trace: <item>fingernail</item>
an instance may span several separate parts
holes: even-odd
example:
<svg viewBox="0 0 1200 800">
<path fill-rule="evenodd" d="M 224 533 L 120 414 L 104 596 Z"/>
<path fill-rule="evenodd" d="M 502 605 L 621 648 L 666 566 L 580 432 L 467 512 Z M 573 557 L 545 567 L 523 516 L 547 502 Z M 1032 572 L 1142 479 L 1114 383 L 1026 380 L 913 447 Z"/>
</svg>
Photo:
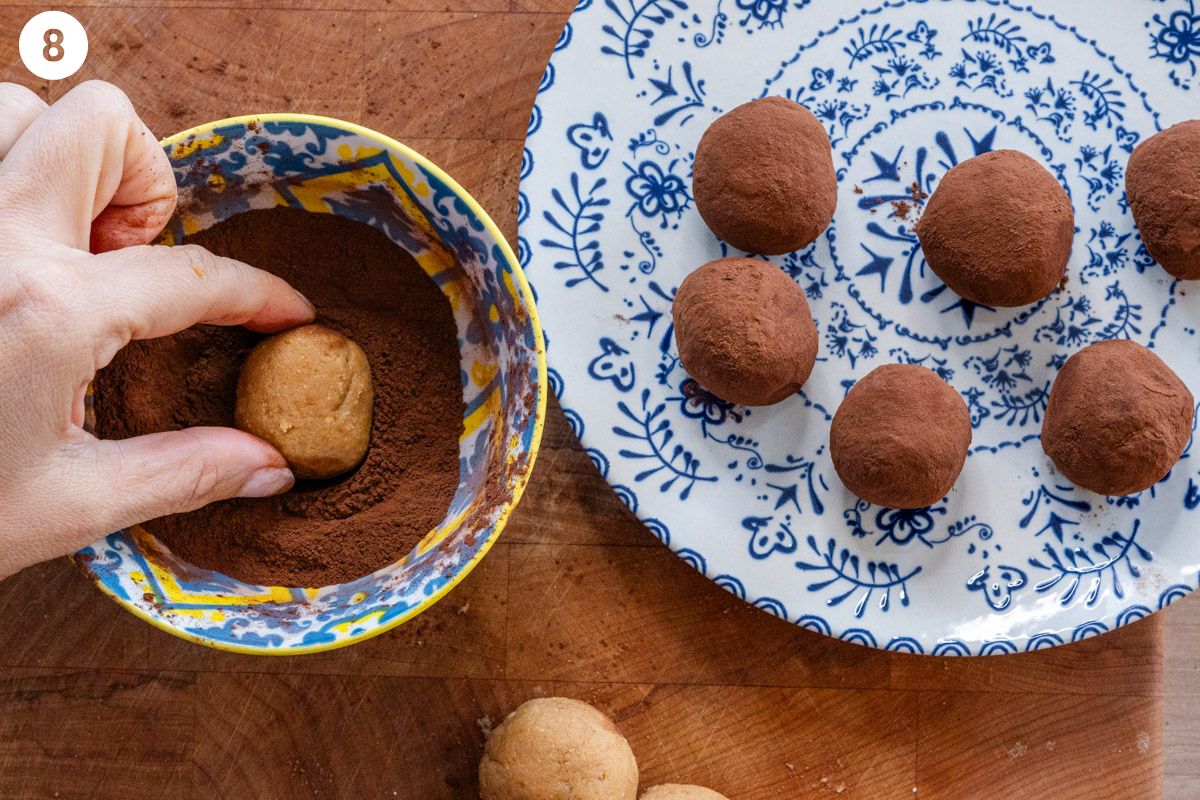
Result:
<svg viewBox="0 0 1200 800">
<path fill-rule="evenodd" d="M 291 488 L 295 481 L 294 474 L 287 468 L 262 468 L 253 473 L 243 485 L 238 496 L 244 498 L 258 498 L 267 497 L 279 494 Z"/>
<path fill-rule="evenodd" d="M 314 304 L 305 296 L 297 290 L 293 289 L 296 295 L 309 309 L 312 315 L 315 317 L 316 311 Z"/>
</svg>

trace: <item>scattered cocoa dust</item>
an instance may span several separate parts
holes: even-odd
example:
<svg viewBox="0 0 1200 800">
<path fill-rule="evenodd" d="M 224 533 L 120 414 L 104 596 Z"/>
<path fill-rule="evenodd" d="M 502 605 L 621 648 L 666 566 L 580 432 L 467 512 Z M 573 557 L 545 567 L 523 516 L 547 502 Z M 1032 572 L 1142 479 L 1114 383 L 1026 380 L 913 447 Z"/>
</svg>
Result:
<svg viewBox="0 0 1200 800">
<path fill-rule="evenodd" d="M 226 501 L 191 513 L 158 519 L 145 526 L 183 560 L 257 584 L 315 587 L 352 580 L 398 560 L 443 519 L 459 483 L 458 441 L 464 412 L 455 325 L 449 303 L 412 257 L 375 229 L 339 217 L 283 208 L 245 213 L 188 239 L 222 255 L 236 258 L 282 276 L 315 303 L 321 323 L 355 340 L 368 355 L 376 388 L 372 444 L 361 467 L 341 480 L 303 485 L 277 498 Z M 198 326 L 174 336 L 130 344 L 95 381 L 96 430 L 104 438 L 121 438 L 197 425 L 232 425 L 237 377 L 244 355 L 263 337 L 240 328 Z"/>
</svg>

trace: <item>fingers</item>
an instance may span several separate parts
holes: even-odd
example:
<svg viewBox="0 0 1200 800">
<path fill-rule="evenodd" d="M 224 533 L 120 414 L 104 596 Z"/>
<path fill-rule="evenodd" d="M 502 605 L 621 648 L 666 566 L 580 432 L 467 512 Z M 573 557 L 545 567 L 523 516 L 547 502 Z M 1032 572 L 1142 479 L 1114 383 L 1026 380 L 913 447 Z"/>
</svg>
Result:
<svg viewBox="0 0 1200 800">
<path fill-rule="evenodd" d="M 215 501 L 238 497 L 265 497 L 287 491 L 294 483 L 294 478 L 281 455 L 267 443 L 241 431 L 227 428 L 193 428 L 180 431 L 153 434 L 120 441 L 93 440 L 94 456 L 90 460 L 95 469 L 82 482 L 85 495 L 101 506 L 93 520 L 103 534 L 154 518 L 194 510 Z"/>
<path fill-rule="evenodd" d="M 102 211 L 92 224 L 89 246 L 92 253 L 103 253 L 127 247 L 147 244 L 155 239 L 170 219 L 176 206 L 176 194 L 170 196 L 130 205 L 111 204 Z"/>
<path fill-rule="evenodd" d="M 166 336 L 197 324 L 243 325 L 255 331 L 272 332 L 309 322 L 316 316 L 312 304 L 279 277 L 231 259 L 216 256 L 197 245 L 175 246 L 140 246 L 96 256 L 82 266 L 80 297 L 86 297 L 94 310 L 93 332 L 102 348 L 110 348 L 109 357 L 130 340 Z"/>
<path fill-rule="evenodd" d="M 150 242 L 173 213 L 177 192 L 168 158 L 123 93 L 112 85 L 92 80 L 73 89 L 33 121 L 8 152 L 0 167 L 0 217 L 20 217 L 30 238 L 50 239 L 83 250 L 94 240 L 101 249 Z M 93 220 L 98 221 L 95 236 L 91 235 Z"/>
<path fill-rule="evenodd" d="M 12 146 L 25 131 L 48 107 L 47 103 L 30 90 L 22 86 L 11 83 L 0 83 L 0 161 L 4 160 Z"/>
<path fill-rule="evenodd" d="M 0 522 L 11 524 L 16 538 L 14 545 L 0 550 L 0 577 L 37 562 L 73 552 L 104 535 L 154 518 L 194 510 L 211 502 L 236 497 L 265 497 L 287 491 L 295 482 L 281 455 L 266 443 L 241 431 L 225 428 L 196 428 L 155 434 L 120 441 L 98 440 L 83 433 L 56 453 L 24 494 L 17 488 L 18 507 L 43 509 L 35 518 L 8 517 L 6 508 L 0 507 Z"/>
</svg>

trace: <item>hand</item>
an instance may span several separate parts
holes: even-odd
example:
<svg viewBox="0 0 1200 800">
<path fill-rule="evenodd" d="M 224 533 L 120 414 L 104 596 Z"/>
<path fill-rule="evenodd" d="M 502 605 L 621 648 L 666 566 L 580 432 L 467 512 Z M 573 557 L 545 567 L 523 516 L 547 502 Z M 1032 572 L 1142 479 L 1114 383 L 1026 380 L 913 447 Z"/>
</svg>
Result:
<svg viewBox="0 0 1200 800">
<path fill-rule="evenodd" d="M 264 441 L 230 428 L 195 428 L 119 441 L 101 441 L 83 430 L 85 390 L 92 378 L 130 340 L 166 336 L 201 322 L 275 331 L 311 321 L 313 306 L 280 278 L 194 246 L 149 246 L 174 211 L 177 190 L 167 157 L 123 93 L 111 85 L 90 81 L 69 92 L 51 108 L 19 85 L 0 84 L 0 579 L 30 564 L 76 550 L 102 535 L 151 518 L 192 510 L 215 500 L 272 495 L 289 489 L 294 480 L 281 455 Z"/>
</svg>

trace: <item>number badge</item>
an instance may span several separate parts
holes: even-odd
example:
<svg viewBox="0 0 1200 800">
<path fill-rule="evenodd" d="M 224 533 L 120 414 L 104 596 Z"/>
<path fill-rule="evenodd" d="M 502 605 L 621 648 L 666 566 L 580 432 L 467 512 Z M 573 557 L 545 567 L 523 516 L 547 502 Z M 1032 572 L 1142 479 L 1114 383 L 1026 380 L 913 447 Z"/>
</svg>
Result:
<svg viewBox="0 0 1200 800">
<path fill-rule="evenodd" d="M 79 70 L 86 58 L 88 50 L 88 39 L 84 27 L 70 14 L 59 11 L 46 11 L 33 16 L 24 26 L 19 36 L 19 53 L 26 68 L 40 79 L 59 80 L 69 77 Z"/>
</svg>

